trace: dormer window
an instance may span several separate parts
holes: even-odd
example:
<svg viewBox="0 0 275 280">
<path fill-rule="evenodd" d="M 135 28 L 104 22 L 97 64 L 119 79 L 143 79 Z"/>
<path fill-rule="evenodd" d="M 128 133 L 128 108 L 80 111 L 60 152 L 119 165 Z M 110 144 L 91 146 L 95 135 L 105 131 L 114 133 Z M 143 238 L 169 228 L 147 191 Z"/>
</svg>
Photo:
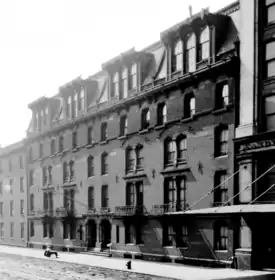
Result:
<svg viewBox="0 0 275 280">
<path fill-rule="evenodd" d="M 187 118 L 191 118 L 195 113 L 195 97 L 193 93 L 189 93 L 185 98 L 184 103 L 184 117 Z"/>
<path fill-rule="evenodd" d="M 191 34 L 187 41 L 186 46 L 186 71 L 189 72 L 194 72 L 196 69 L 196 38 L 194 33 L 192 34 Z"/>
<path fill-rule="evenodd" d="M 75 117 L 79 116 L 78 115 L 78 95 L 76 92 L 74 95 L 74 101 L 73 105 Z"/>
<path fill-rule="evenodd" d="M 127 97 L 128 91 L 128 69 L 126 68 L 124 68 L 122 72 L 122 94 L 121 98 L 123 99 Z"/>
<path fill-rule="evenodd" d="M 183 63 L 183 59 L 182 55 L 183 51 L 183 45 L 181 40 L 179 40 L 174 46 L 172 56 L 172 67 L 171 71 L 172 73 L 178 71 L 182 70 Z"/>
<path fill-rule="evenodd" d="M 78 109 L 79 111 L 83 111 L 84 109 L 85 104 L 84 97 L 84 87 L 81 87 L 80 98 L 79 97 Z"/>
<path fill-rule="evenodd" d="M 131 68 L 130 75 L 129 88 L 130 90 L 138 88 L 137 87 L 137 64 L 135 64 L 137 63 L 133 64 Z"/>
<path fill-rule="evenodd" d="M 67 108 L 67 114 L 68 118 L 71 118 L 72 116 L 72 100 L 71 96 L 68 97 Z"/>
<path fill-rule="evenodd" d="M 148 129 L 148 128 L 150 125 L 150 113 L 149 108 L 144 108 L 141 113 L 141 129 L 144 130 L 144 129 Z"/>
<path fill-rule="evenodd" d="M 119 95 L 119 74 L 120 73 L 116 72 L 113 77 L 112 86 L 111 94 L 111 98 L 112 98 Z"/>
<path fill-rule="evenodd" d="M 198 61 L 201 61 L 209 58 L 210 54 L 210 32 L 209 27 L 207 27 L 203 29 L 200 35 L 199 41 L 198 56 Z"/>
</svg>

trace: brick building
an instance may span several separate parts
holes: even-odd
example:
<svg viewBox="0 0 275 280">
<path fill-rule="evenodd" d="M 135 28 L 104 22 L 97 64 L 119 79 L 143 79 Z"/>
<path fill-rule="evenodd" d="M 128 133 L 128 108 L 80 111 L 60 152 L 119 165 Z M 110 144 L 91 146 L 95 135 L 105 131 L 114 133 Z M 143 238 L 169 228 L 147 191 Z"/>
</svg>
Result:
<svg viewBox="0 0 275 280">
<path fill-rule="evenodd" d="M 227 217 L 219 219 L 212 216 L 207 218 L 195 215 L 185 215 L 185 211 L 224 205 L 234 194 L 234 155 L 233 142 L 238 111 L 235 106 L 238 102 L 240 77 L 239 38 L 240 6 L 237 2 L 214 14 L 205 10 L 161 33 L 161 40 L 140 51 L 131 49 L 102 65 L 102 70 L 86 79 L 78 78 L 61 87 L 55 97 L 38 99 L 29 105 L 33 113 L 26 140 L 28 185 L 28 246 L 41 248 L 47 244 L 61 250 L 79 251 L 88 250 L 105 250 L 111 242 L 113 256 L 130 256 L 152 260 L 186 260 L 227 261 L 236 247 L 239 225 Z M 215 187 L 215 191 L 201 200 L 204 195 Z"/>
<path fill-rule="evenodd" d="M 22 141 L 0 149 L 0 244 L 11 244 L 21 246 L 26 246 L 27 238 L 27 217 L 26 213 L 27 205 L 25 167 L 26 169 L 25 158 L 24 140 Z"/>
</svg>

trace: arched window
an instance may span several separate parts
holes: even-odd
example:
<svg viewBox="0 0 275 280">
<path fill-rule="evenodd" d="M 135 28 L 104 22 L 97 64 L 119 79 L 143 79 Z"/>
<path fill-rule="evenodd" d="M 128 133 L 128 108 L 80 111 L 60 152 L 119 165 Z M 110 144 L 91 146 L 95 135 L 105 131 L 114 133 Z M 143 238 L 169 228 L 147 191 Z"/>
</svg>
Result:
<svg viewBox="0 0 275 280">
<path fill-rule="evenodd" d="M 79 111 L 83 111 L 84 109 L 85 103 L 84 96 L 85 90 L 84 92 L 84 87 L 81 87 L 80 96 L 78 106 Z"/>
<path fill-rule="evenodd" d="M 174 164 L 176 159 L 176 143 L 171 138 L 167 138 L 164 143 L 165 147 L 164 149 L 165 151 L 165 165 Z"/>
<path fill-rule="evenodd" d="M 214 225 L 214 244 L 215 250 L 227 250 L 228 248 L 228 225 L 224 222 L 216 222 Z"/>
<path fill-rule="evenodd" d="M 128 93 L 128 68 L 124 68 L 122 72 L 122 94 L 121 98 L 123 98 L 123 99 L 127 97 Z"/>
<path fill-rule="evenodd" d="M 215 155 L 216 157 L 223 156 L 228 154 L 228 139 L 229 141 L 228 126 L 226 125 L 219 125 L 215 130 Z"/>
<path fill-rule="evenodd" d="M 101 207 L 104 208 L 105 208 L 109 207 L 109 202 L 108 189 L 108 185 L 103 185 L 101 191 L 101 199 L 102 199 L 101 203 Z"/>
<path fill-rule="evenodd" d="M 101 156 L 101 174 L 103 175 L 108 174 L 108 155 L 105 151 Z"/>
<path fill-rule="evenodd" d="M 167 107 L 165 103 L 160 103 L 159 105 L 158 103 L 157 114 L 157 123 L 158 125 L 162 125 L 166 123 L 167 121 Z"/>
<path fill-rule="evenodd" d="M 129 147 L 128 147 L 126 151 L 126 170 L 127 174 L 129 172 L 135 171 L 134 170 L 136 166 L 136 159 L 135 150 L 133 148 Z"/>
<path fill-rule="evenodd" d="M 184 101 L 184 117 L 187 118 L 191 118 L 195 113 L 195 97 L 193 93 L 189 93 L 185 96 Z"/>
<path fill-rule="evenodd" d="M 55 150 L 56 147 L 55 146 L 56 142 L 55 144 L 55 139 L 51 139 L 51 155 L 54 155 L 56 151 L 56 148 Z"/>
<path fill-rule="evenodd" d="M 186 71 L 189 72 L 194 72 L 196 69 L 196 38 L 194 33 L 192 34 L 191 34 L 187 41 L 186 46 Z"/>
<path fill-rule="evenodd" d="M 93 156 L 90 155 L 88 158 L 88 177 L 90 177 L 94 176 L 94 160 Z"/>
<path fill-rule="evenodd" d="M 202 31 L 200 35 L 199 42 L 199 49 L 198 51 L 199 59 L 197 60 L 201 61 L 209 58 L 210 54 L 210 31 L 209 27 L 205 27 Z"/>
<path fill-rule="evenodd" d="M 171 71 L 172 73 L 178 71 L 182 70 L 183 62 L 183 54 L 182 56 L 183 50 L 183 45 L 181 40 L 179 40 L 174 46 L 172 56 L 172 67 Z"/>
<path fill-rule="evenodd" d="M 90 210 L 94 209 L 94 187 L 89 187 L 88 190 L 88 206 L 89 210 Z"/>
<path fill-rule="evenodd" d="M 34 211 L 34 194 L 31 194 L 30 197 L 30 211 Z"/>
<path fill-rule="evenodd" d="M 137 65 L 135 62 L 131 67 L 131 71 L 130 73 L 131 75 L 129 83 L 130 84 L 129 86 L 130 90 L 132 89 L 136 89 L 137 87 Z"/>
<path fill-rule="evenodd" d="M 184 161 L 186 160 L 187 156 L 187 140 L 186 136 L 181 135 L 179 136 L 178 137 L 176 141 L 177 143 L 177 159 L 179 162 Z"/>
</svg>

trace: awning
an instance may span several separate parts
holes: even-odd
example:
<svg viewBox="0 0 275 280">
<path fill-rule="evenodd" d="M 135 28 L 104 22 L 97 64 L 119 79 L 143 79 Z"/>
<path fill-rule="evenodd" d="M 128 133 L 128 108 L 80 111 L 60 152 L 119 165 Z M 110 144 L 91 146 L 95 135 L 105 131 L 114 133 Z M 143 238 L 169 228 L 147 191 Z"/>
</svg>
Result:
<svg viewBox="0 0 275 280">
<path fill-rule="evenodd" d="M 168 215 L 203 215 L 224 214 L 232 214 L 241 213 L 239 214 L 246 213 L 275 213 L 275 204 L 251 204 L 247 205 L 244 204 L 240 205 L 225 206 L 217 207 L 205 208 L 199 209 L 176 212 L 175 212 L 167 214 Z"/>
</svg>

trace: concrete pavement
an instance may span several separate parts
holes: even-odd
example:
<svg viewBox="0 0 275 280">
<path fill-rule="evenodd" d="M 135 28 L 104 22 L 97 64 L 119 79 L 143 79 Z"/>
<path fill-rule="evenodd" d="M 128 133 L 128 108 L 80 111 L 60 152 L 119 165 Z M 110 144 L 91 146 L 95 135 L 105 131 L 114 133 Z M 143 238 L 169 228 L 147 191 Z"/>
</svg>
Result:
<svg viewBox="0 0 275 280">
<path fill-rule="evenodd" d="M 273 273 L 258 271 L 242 271 L 231 269 L 221 269 L 205 268 L 174 264 L 168 264 L 136 260 L 132 260 L 132 272 L 156 276 L 178 279 L 190 280 L 217 279 L 275 279 L 275 274 Z M 52 261 L 64 262 L 87 265 L 92 266 L 117 270 L 127 271 L 125 264 L 126 264 L 127 259 L 111 258 L 82 254 L 59 252 L 59 259 L 52 258 Z M 25 248 L 6 246 L 0 246 L 0 252 L 4 253 L 36 258 L 44 259 L 43 250 Z"/>
</svg>

